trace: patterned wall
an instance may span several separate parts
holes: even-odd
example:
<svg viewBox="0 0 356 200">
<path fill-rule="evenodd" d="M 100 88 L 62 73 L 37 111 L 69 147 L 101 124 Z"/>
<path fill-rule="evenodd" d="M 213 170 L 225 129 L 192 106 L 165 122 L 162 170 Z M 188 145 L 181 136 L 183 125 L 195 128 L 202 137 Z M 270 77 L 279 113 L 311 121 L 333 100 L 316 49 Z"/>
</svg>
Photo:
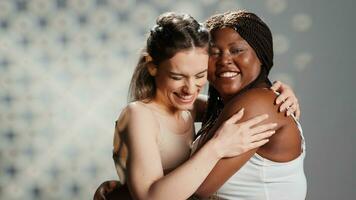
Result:
<svg viewBox="0 0 356 200">
<path fill-rule="evenodd" d="M 280 19 L 283 14 L 286 26 L 280 27 L 277 21 L 271 25 L 274 33 L 276 60 L 277 65 L 288 61 L 288 67 L 272 74 L 277 78 L 295 85 L 295 77 L 309 66 L 312 60 L 312 55 L 302 47 L 293 51 L 289 48 L 296 43 L 287 33 L 302 34 L 309 31 L 312 24 L 311 16 L 302 12 L 286 12 L 288 5 L 287 0 L 266 0 L 257 5 L 247 1 L 215 0 L 183 1 L 176 2 L 172 0 L 52 0 L 0 0 L 0 162 L 0 199 L 90 199 L 100 182 L 110 179 L 117 179 L 111 156 L 112 140 L 114 123 L 122 108 L 126 103 L 127 88 L 138 53 L 145 41 L 145 34 L 153 24 L 156 16 L 164 11 L 173 10 L 186 12 L 201 20 L 212 14 L 234 8 L 250 8 L 262 16 L 269 22 Z"/>
</svg>

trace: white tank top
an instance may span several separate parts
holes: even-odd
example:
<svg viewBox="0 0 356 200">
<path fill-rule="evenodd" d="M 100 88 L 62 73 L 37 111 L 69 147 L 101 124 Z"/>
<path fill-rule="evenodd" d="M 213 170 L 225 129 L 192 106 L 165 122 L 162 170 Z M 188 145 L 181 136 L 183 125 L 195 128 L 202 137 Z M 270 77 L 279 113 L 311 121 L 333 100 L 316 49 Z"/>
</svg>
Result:
<svg viewBox="0 0 356 200">
<path fill-rule="evenodd" d="M 306 198 L 307 184 L 303 166 L 305 155 L 305 142 L 300 123 L 293 117 L 297 124 L 302 138 L 302 153 L 294 160 L 287 162 L 275 162 L 262 157 L 256 153 L 248 160 L 246 164 L 229 179 L 222 186 L 210 199 L 249 200 L 302 200 Z"/>
</svg>

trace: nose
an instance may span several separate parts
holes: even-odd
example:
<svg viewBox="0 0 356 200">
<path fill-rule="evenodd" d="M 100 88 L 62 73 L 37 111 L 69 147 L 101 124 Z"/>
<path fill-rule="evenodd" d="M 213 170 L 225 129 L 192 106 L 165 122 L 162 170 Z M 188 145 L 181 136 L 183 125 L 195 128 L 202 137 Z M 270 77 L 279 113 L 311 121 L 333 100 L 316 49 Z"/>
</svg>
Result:
<svg viewBox="0 0 356 200">
<path fill-rule="evenodd" d="M 232 64 L 232 57 L 229 51 L 224 51 L 221 55 L 219 60 L 219 64 L 223 65 L 227 65 Z"/>
<path fill-rule="evenodd" d="M 187 94 L 193 94 L 197 91 L 198 87 L 195 82 L 195 81 L 191 79 L 187 79 L 189 80 L 186 80 L 184 85 L 183 88 L 183 92 Z"/>
</svg>

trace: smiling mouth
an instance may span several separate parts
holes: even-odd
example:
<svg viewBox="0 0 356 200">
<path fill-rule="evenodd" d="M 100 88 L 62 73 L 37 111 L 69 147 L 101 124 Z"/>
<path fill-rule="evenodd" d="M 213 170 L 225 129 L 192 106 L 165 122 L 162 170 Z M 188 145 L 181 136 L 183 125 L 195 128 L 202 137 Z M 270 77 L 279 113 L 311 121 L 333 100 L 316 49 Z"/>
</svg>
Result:
<svg viewBox="0 0 356 200">
<path fill-rule="evenodd" d="M 223 73 L 219 73 L 218 76 L 218 77 L 223 78 L 232 78 L 237 76 L 241 74 L 240 72 L 221 72 Z"/>
<path fill-rule="evenodd" d="M 188 94 L 184 94 L 174 93 L 182 102 L 189 103 L 193 101 L 194 100 L 194 96 L 196 96 L 192 94 L 186 95 Z"/>
</svg>

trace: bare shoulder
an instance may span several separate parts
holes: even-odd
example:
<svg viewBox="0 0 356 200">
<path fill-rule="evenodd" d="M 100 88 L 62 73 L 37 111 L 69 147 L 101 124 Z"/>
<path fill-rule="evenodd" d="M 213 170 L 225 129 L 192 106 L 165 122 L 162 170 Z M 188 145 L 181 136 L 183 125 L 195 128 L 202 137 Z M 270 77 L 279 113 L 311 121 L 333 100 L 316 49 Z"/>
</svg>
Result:
<svg viewBox="0 0 356 200">
<path fill-rule="evenodd" d="M 127 126 L 130 121 L 131 120 L 129 119 L 134 120 L 135 117 L 139 117 L 140 116 L 139 114 L 140 110 L 144 112 L 146 110 L 141 107 L 138 102 L 131 102 L 124 108 L 122 110 L 119 117 L 116 122 L 116 130 L 117 128 L 119 132 L 121 132 L 128 127 Z"/>
<path fill-rule="evenodd" d="M 277 123 L 279 126 L 283 124 L 284 116 L 278 112 L 278 106 L 274 104 L 274 101 L 277 96 L 274 92 L 268 89 L 260 88 L 253 88 L 243 93 L 238 95 L 231 99 L 228 103 L 224 105 L 224 107 L 222 111 L 219 115 L 217 122 L 215 123 L 214 130 L 216 129 L 223 123 L 233 115 L 243 108 L 244 108 L 244 114 L 239 122 L 243 122 L 263 114 L 268 114 L 269 118 L 262 123 Z"/>
<path fill-rule="evenodd" d="M 273 135 L 268 143 L 258 149 L 257 153 L 266 158 L 278 162 L 284 162 L 292 160 L 299 156 L 301 152 L 301 139 L 299 131 L 295 122 L 291 117 L 286 117 L 285 114 L 278 111 L 279 105 L 275 105 L 274 103 L 277 96 L 274 92 L 268 89 L 262 88 L 255 88 L 247 91 L 241 95 L 233 99 L 230 106 L 235 107 L 237 106 L 245 108 L 245 117 L 248 119 L 261 114 L 268 114 L 269 118 L 264 122 L 273 122 L 278 124 L 276 130 L 276 134 Z"/>
<path fill-rule="evenodd" d="M 131 102 L 127 105 L 126 109 L 128 114 L 139 115 L 139 114 L 150 115 L 150 110 L 145 103 L 138 101 L 133 101 L 135 102 Z"/>
<path fill-rule="evenodd" d="M 141 125 L 144 126 L 150 124 L 154 125 L 157 124 L 157 121 L 153 112 L 152 109 L 149 108 L 147 104 L 139 101 L 134 101 L 136 102 L 131 102 L 127 107 L 127 113 L 125 114 L 129 115 L 130 121 L 134 123 L 139 122 L 145 122 L 145 123 Z"/>
<path fill-rule="evenodd" d="M 159 126 L 157 120 L 154 115 L 152 110 L 148 108 L 148 107 L 145 103 L 137 101 L 136 102 L 132 102 L 127 105 L 123 110 L 117 122 L 116 128 L 117 128 L 120 133 L 121 130 L 128 129 L 133 130 L 128 132 L 132 133 L 131 132 L 135 133 L 140 132 L 151 132 L 148 130 L 151 130 L 156 131 Z"/>
<path fill-rule="evenodd" d="M 254 88 L 247 91 L 242 94 L 235 97 L 224 107 L 224 112 L 232 112 L 234 113 L 244 107 L 245 111 L 244 117 L 251 118 L 258 115 L 263 114 L 267 114 L 276 122 L 282 119 L 283 116 L 284 115 L 278 112 L 278 106 L 274 104 L 274 102 L 277 96 L 274 92 L 268 89 L 264 88 Z"/>
<path fill-rule="evenodd" d="M 273 91 L 267 88 L 253 88 L 248 90 L 236 98 L 242 101 L 251 100 L 253 99 L 259 103 L 262 103 L 270 105 L 272 102 L 272 106 L 274 100 L 277 96 Z"/>
</svg>

